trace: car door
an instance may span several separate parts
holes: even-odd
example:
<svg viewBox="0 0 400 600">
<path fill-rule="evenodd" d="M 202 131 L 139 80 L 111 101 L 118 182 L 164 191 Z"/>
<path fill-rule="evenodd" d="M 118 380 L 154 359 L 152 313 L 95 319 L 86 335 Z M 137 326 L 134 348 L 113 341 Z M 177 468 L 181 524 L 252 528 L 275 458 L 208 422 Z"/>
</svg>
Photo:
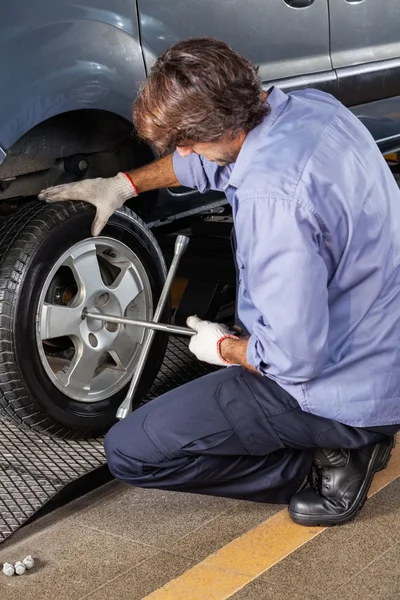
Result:
<svg viewBox="0 0 400 600">
<path fill-rule="evenodd" d="M 338 77 L 338 97 L 345 104 L 359 117 L 370 130 L 383 150 L 390 150 L 400 142 L 400 0 L 329 0 L 332 63 Z"/>
<path fill-rule="evenodd" d="M 336 92 L 336 77 L 332 70 L 329 52 L 328 0 L 138 0 L 142 45 L 147 70 L 155 59 L 165 48 L 179 40 L 200 36 L 211 36 L 226 41 L 237 51 L 259 66 L 263 83 L 278 82 L 282 88 L 293 89 L 309 85 Z"/>
<path fill-rule="evenodd" d="M 339 98 L 349 105 L 355 105 L 361 102 L 377 100 L 387 97 L 400 94 L 400 0 L 329 0 L 331 35 L 331 52 L 333 68 L 337 69 Z"/>
</svg>

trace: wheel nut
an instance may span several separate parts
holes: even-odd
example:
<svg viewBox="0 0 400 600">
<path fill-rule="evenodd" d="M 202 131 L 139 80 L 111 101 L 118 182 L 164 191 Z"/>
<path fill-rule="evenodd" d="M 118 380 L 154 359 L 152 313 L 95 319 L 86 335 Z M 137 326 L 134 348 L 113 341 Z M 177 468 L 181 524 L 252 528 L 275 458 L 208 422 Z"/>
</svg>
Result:
<svg viewBox="0 0 400 600">
<path fill-rule="evenodd" d="M 78 164 L 78 169 L 81 171 L 86 171 L 88 169 L 88 165 L 87 161 L 83 160 L 80 160 Z"/>
<path fill-rule="evenodd" d="M 14 566 L 11 564 L 6 562 L 6 563 L 3 564 L 3 573 L 7 576 L 13 576 L 15 572 Z"/>
<path fill-rule="evenodd" d="M 22 563 L 25 565 L 26 569 L 30 570 L 34 565 L 34 560 L 31 555 L 29 555 L 23 559 Z"/>
<path fill-rule="evenodd" d="M 25 573 L 26 569 L 25 565 L 20 561 L 19 561 L 15 563 L 14 568 L 15 568 L 15 572 L 17 575 L 21 575 Z"/>
</svg>

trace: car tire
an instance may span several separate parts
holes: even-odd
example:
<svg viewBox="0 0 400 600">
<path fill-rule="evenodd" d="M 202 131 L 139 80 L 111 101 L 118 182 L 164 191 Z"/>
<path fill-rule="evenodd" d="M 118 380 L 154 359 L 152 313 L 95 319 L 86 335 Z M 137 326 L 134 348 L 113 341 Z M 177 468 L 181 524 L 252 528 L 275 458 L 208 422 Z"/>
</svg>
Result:
<svg viewBox="0 0 400 600">
<path fill-rule="evenodd" d="M 12 419 L 32 429 L 53 434 L 95 435 L 104 433 L 115 421 L 116 410 L 125 397 L 135 363 L 124 326 L 114 326 L 110 333 L 105 322 L 86 320 L 86 334 L 94 340 L 113 335 L 119 340 L 115 345 L 123 349 L 112 358 L 113 346 L 107 346 L 100 362 L 104 367 L 96 366 L 91 383 L 85 382 L 81 390 L 71 374 L 78 370 L 77 348 L 83 347 L 79 335 L 58 336 L 58 328 L 65 320 L 57 317 L 59 311 L 69 311 L 65 322 L 70 320 L 71 306 L 82 306 L 81 288 L 90 291 L 79 271 L 76 277 L 75 248 L 83 248 L 90 260 L 100 265 L 101 278 L 113 279 L 116 273 L 125 273 L 124 285 L 107 284 L 106 291 L 101 297 L 111 303 L 110 297 L 124 289 L 125 299 L 129 296 L 131 282 L 141 300 L 128 306 L 130 310 L 142 310 L 141 315 L 133 314 L 133 318 L 151 317 L 165 280 L 166 268 L 161 251 L 153 235 L 140 218 L 127 208 L 122 208 L 112 216 L 99 238 L 91 238 L 90 228 L 95 213 L 92 206 L 79 202 L 46 204 L 35 200 L 27 204 L 18 212 L 4 222 L 0 228 L 0 408 Z M 134 401 L 134 407 L 138 406 L 157 375 L 166 350 L 167 336 L 157 332 Z M 136 358 L 145 333 L 136 329 L 133 346 Z M 58 264 L 71 250 L 72 258 L 68 258 L 71 268 Z M 48 329 L 57 335 L 49 340 L 42 332 Z M 82 380 L 90 377 L 81 362 Z M 89 356 L 90 349 L 83 350 L 80 356 Z M 69 282 L 69 288 L 63 288 L 65 276 Z M 55 361 L 67 365 L 58 370 Z M 106 253 L 107 244 L 117 249 Z M 125 368 L 118 357 L 124 353 Z M 70 327 L 84 327 L 75 321 Z M 164 319 L 170 317 L 168 306 Z"/>
</svg>

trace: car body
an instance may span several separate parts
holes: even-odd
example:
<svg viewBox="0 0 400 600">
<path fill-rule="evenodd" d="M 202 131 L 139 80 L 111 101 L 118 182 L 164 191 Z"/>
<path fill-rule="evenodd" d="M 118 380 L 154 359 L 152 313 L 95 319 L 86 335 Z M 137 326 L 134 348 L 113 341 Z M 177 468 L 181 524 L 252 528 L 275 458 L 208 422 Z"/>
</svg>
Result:
<svg viewBox="0 0 400 600">
<path fill-rule="evenodd" d="M 0 27 L 1 50 L 0 59 L 0 95 L 2 102 L 0 117 L 0 201 L 33 195 L 47 185 L 84 176 L 93 176 L 90 170 L 73 168 L 74 174 L 66 179 L 64 171 L 76 156 L 91 163 L 109 147 L 110 129 L 116 128 L 115 142 L 127 141 L 131 132 L 131 107 L 137 93 L 156 57 L 169 45 L 184 38 L 207 35 L 223 39 L 257 65 L 265 88 L 275 84 L 285 90 L 316 87 L 332 93 L 354 112 L 370 130 L 383 152 L 389 152 L 400 147 L 400 5 L 397 0 L 386 0 L 384 6 L 371 0 L 203 0 L 199 2 L 183 2 L 175 0 L 84 0 L 78 3 L 67 0 L 43 0 L 33 4 L 25 0 L 17 0 L 3 6 Z M 148 204 L 145 216 L 155 223 L 203 206 L 216 200 L 216 194 L 204 198 L 189 190 L 177 189 L 159 193 L 157 199 Z M 136 154 L 143 163 L 152 159 L 153 152 L 137 147 Z M 108 175 L 118 170 L 118 165 L 102 165 L 94 171 Z"/>
</svg>

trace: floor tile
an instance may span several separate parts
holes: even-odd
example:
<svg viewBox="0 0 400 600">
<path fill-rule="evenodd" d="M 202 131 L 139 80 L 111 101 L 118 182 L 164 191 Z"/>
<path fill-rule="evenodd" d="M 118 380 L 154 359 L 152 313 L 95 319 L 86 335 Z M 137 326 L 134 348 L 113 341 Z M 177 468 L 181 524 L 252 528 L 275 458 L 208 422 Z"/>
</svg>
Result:
<svg viewBox="0 0 400 600">
<path fill-rule="evenodd" d="M 341 585 L 355 575 L 398 541 L 397 532 L 393 530 L 379 509 L 379 493 L 367 502 L 362 512 L 354 521 L 336 528 L 328 528 L 314 539 L 297 550 L 265 573 L 260 577 L 267 585 L 288 587 L 299 592 L 307 592 L 318 596 L 322 596 L 332 593 Z"/>
<path fill-rule="evenodd" d="M 229 600 L 318 600 L 322 597 L 313 595 L 306 591 L 302 591 L 294 590 L 290 587 L 274 586 L 269 585 L 258 578 L 252 581 L 238 592 L 230 597 Z"/>
<path fill-rule="evenodd" d="M 22 576 L 6 577 L 0 574 L 0 598 L 7 600 L 74 600 L 89 592 L 157 552 L 149 547 L 87 528 L 69 521 L 39 534 L 34 534 L 16 543 L 8 544 L 7 548 L 0 547 L 0 563 L 7 562 L 14 563 L 29 554 L 33 556 L 36 563 L 33 569 Z"/>
<path fill-rule="evenodd" d="M 160 549 L 168 550 L 173 543 L 236 504 L 237 500 L 232 500 L 194 494 L 184 494 L 176 492 L 165 492 L 158 490 L 150 490 L 121 486 L 117 494 L 114 494 L 110 500 L 94 503 L 85 510 L 80 510 L 72 520 L 77 523 L 82 523 L 100 530 L 123 536 L 130 539 L 152 545 Z"/>
<path fill-rule="evenodd" d="M 118 600 L 140 600 L 155 590 L 161 587 L 166 583 L 177 577 L 196 564 L 193 561 L 164 551 L 142 562 L 137 566 L 121 575 L 109 583 L 96 590 L 85 597 L 85 600 L 109 600 L 112 598 Z"/>
<path fill-rule="evenodd" d="M 332 600 L 373 600 L 389 600 L 400 599 L 400 544 L 398 544 L 386 552 L 371 564 L 364 570 L 344 585 L 335 590 L 334 594 L 331 596 Z"/>
<path fill-rule="evenodd" d="M 97 489 L 78 498 L 63 506 L 59 507 L 29 524 L 23 526 L 3 542 L 0 547 L 2 550 L 14 544 L 24 540 L 29 536 L 36 534 L 40 534 L 67 521 L 71 517 L 75 517 L 79 512 L 99 503 L 111 501 L 113 497 L 118 496 L 121 488 L 126 486 L 114 480 Z"/>
<path fill-rule="evenodd" d="M 398 478 L 382 490 L 375 496 L 369 502 L 373 508 L 375 515 L 379 515 L 381 517 L 388 523 L 393 534 L 397 534 L 398 538 L 400 535 L 400 476 Z"/>
<path fill-rule="evenodd" d="M 199 528 L 194 535 L 190 534 L 170 546 L 169 551 L 189 557 L 198 561 L 202 560 L 233 540 L 257 526 L 281 510 L 283 506 L 240 501 L 229 510 Z"/>
</svg>

